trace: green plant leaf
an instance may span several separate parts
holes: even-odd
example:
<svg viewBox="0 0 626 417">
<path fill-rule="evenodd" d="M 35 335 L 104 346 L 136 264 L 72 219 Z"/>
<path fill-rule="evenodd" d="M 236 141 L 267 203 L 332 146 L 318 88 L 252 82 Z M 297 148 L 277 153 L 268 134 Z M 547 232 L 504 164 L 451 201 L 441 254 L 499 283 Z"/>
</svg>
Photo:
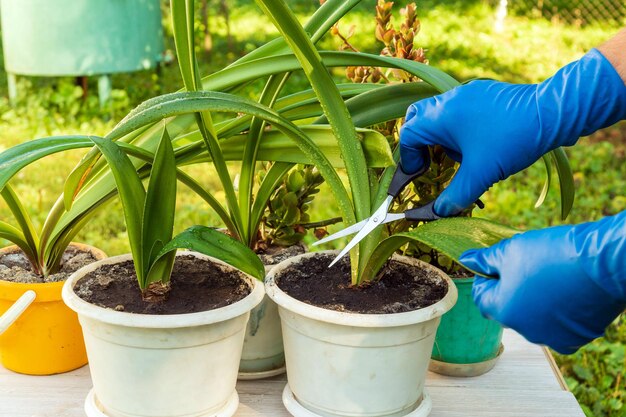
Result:
<svg viewBox="0 0 626 417">
<path fill-rule="evenodd" d="M 361 2 L 361 0 L 328 0 L 318 8 L 311 18 L 304 26 L 305 31 L 311 35 L 311 41 L 316 44 L 328 31 L 335 23 L 355 6 Z M 287 52 L 289 51 L 289 47 L 283 38 L 279 38 L 273 40 L 249 53 L 237 61 L 236 64 L 244 63 L 255 59 Z"/>
<path fill-rule="evenodd" d="M 259 226 L 268 203 L 274 190 L 279 186 L 283 178 L 294 165 L 293 163 L 283 162 L 275 162 L 267 172 L 257 192 L 253 205 L 251 213 L 251 220 L 252 230 L 257 230 Z"/>
<path fill-rule="evenodd" d="M 423 224 L 409 232 L 398 233 L 385 239 L 376 247 L 365 268 L 362 275 L 363 282 L 373 280 L 380 269 L 393 253 L 407 243 L 412 241 L 424 244 L 440 252 L 458 262 L 462 253 L 470 249 L 489 247 L 505 238 L 509 238 L 520 231 L 488 220 L 479 218 L 456 217 L 443 219 Z"/>
<path fill-rule="evenodd" d="M 264 266 L 260 259 L 250 248 L 238 241 L 214 229 L 203 226 L 194 226 L 187 229 L 178 235 L 163 248 L 157 258 L 161 257 L 177 249 L 189 249 L 219 259 L 236 268 L 262 281 L 264 279 L 265 271 Z"/>
<path fill-rule="evenodd" d="M 172 0 L 172 19 L 174 30 L 174 36 L 179 64 L 185 87 L 189 92 L 197 91 L 202 88 L 194 47 L 194 0 Z M 224 160 L 210 112 L 205 110 L 195 113 L 198 127 L 212 160 L 226 197 L 227 205 L 233 221 L 237 226 L 240 235 L 246 236 L 246 230 L 237 199 L 233 183 Z M 156 101 L 162 99 L 157 96 Z"/>
<path fill-rule="evenodd" d="M 437 68 L 414 61 L 359 52 L 360 53 L 341 51 L 319 51 L 324 67 L 370 66 L 376 66 L 401 69 L 418 77 L 434 87 L 441 93 L 460 85 L 454 78 Z M 295 54 L 288 54 L 262 58 L 239 64 L 233 65 L 209 75 L 203 79 L 203 89 L 214 91 L 225 91 L 242 84 L 273 75 L 302 70 L 302 66 Z"/>
<path fill-rule="evenodd" d="M 241 213 L 246 213 L 242 220 L 244 231 L 243 241 L 251 247 L 256 235 L 252 229 L 250 215 L 251 217 L 254 179 L 258 157 L 259 146 L 264 135 L 265 122 L 261 119 L 253 118 L 247 137 L 247 142 L 244 148 L 241 160 L 239 191 L 239 205 Z M 268 107 L 273 107 L 277 99 L 279 94 L 288 78 L 290 74 L 284 74 L 279 76 L 273 76 L 268 80 L 259 100 L 260 103 Z"/>
<path fill-rule="evenodd" d="M 11 242 L 19 247 L 25 254 L 32 265 L 36 267 L 38 264 L 37 259 L 36 248 L 31 247 L 25 238 L 23 233 L 18 229 L 14 227 L 7 223 L 0 221 L 0 238 L 5 239 Z"/>
<path fill-rule="evenodd" d="M 365 157 L 360 146 L 355 146 L 358 140 L 350 115 L 330 73 L 324 64 L 316 48 L 285 2 L 269 0 L 256 0 L 257 4 L 270 19 L 274 25 L 281 33 L 300 63 L 305 74 L 319 99 L 325 114 L 336 136 L 345 163 L 351 191 L 353 211 L 341 206 L 343 219 L 347 226 L 364 219 L 370 214 L 370 191 L 368 178 L 363 174 L 367 172 Z M 353 282 L 357 279 L 363 259 L 367 258 L 368 254 L 363 254 L 361 258 L 358 250 L 354 250 L 351 257 Z"/>
<path fill-rule="evenodd" d="M 10 210 L 14 216 L 18 224 L 22 234 L 32 253 L 39 255 L 39 238 L 30 216 L 22 204 L 19 198 L 13 189 L 9 184 L 5 184 L 4 188 L 0 192 L 0 194 L 7 204 Z M 33 264 L 36 270 L 40 270 L 40 272 L 45 273 L 42 269 L 43 263 L 38 261 Z"/>
<path fill-rule="evenodd" d="M 194 4 L 193 0 L 171 0 L 171 8 L 173 32 L 179 67 L 185 88 L 189 91 L 196 91 L 200 85 L 196 64 L 194 45 Z"/>
<path fill-rule="evenodd" d="M 76 197 L 84 184 L 92 180 L 99 175 L 106 175 L 106 162 L 101 160 L 99 150 L 95 147 L 91 151 L 86 154 L 71 172 L 65 182 L 63 200 L 66 209 L 69 210 L 72 205 L 74 197 Z M 152 150 L 156 149 L 156 147 L 161 136 L 162 126 L 153 125 L 130 131 L 127 135 L 118 137 L 109 135 L 105 138 L 115 141 L 130 143 Z M 172 118 L 167 121 L 167 127 L 171 136 L 175 137 L 187 131 L 189 127 L 195 125 L 195 117 L 190 114 Z M 41 234 L 45 236 L 46 232 Z M 134 110 L 129 113 L 132 114 Z M 54 221 L 50 223 L 53 225 Z"/>
<path fill-rule="evenodd" d="M 59 136 L 57 137 L 49 137 L 27 141 L 12 147 L 0 153 L 0 189 L 2 189 L 13 176 L 22 169 L 32 163 L 42 158 L 50 155 L 68 150 L 81 148 L 92 147 L 93 143 L 89 136 Z"/>
<path fill-rule="evenodd" d="M 561 200 L 561 216 L 562 220 L 565 220 L 569 214 L 573 205 L 575 197 L 575 187 L 572 170 L 565 152 L 563 148 L 558 148 L 549 153 L 556 167 L 558 179 L 559 179 Z"/>
<path fill-rule="evenodd" d="M 421 82 L 417 83 L 411 83 L 393 84 L 362 93 L 348 100 L 346 104 L 356 126 L 361 127 L 366 127 L 371 126 L 391 120 L 397 119 L 405 116 L 408 107 L 415 102 L 439 94 L 441 91 L 426 83 Z M 324 116 L 317 119 L 314 124 L 327 124 L 326 118 Z M 376 103 L 375 107 L 371 103 Z"/>
<path fill-rule="evenodd" d="M 150 271 L 157 255 L 165 244 L 172 239 L 174 223 L 174 217 L 176 201 L 176 169 L 174 153 L 169 135 L 164 128 L 160 143 L 154 158 L 147 188 L 142 219 L 142 248 L 143 270 Z M 150 277 L 147 283 L 151 282 Z"/>
<path fill-rule="evenodd" d="M 195 113 L 199 111 L 208 110 L 220 112 L 238 112 L 253 115 L 268 122 L 275 128 L 289 136 L 308 157 L 310 162 L 317 167 L 329 186 L 334 195 L 338 205 L 342 211 L 350 211 L 352 206 L 348 195 L 338 174 L 325 156 L 310 138 L 295 125 L 282 117 L 275 111 L 250 100 L 224 93 L 216 92 L 188 92 L 184 93 L 175 93 L 162 97 L 155 101 L 149 100 L 142 105 L 142 110 L 135 112 L 116 128 L 121 135 L 144 126 L 177 114 Z"/>
<path fill-rule="evenodd" d="M 133 164 L 128 157 L 116 143 L 107 139 L 93 137 L 93 141 L 106 159 L 114 176 L 124 211 L 125 222 L 127 230 L 129 242 L 139 284 L 141 289 L 145 289 L 146 277 L 147 272 L 144 267 L 142 244 L 142 234 L 143 214 L 146 197 L 146 192 Z"/>
<path fill-rule="evenodd" d="M 543 186 L 541 193 L 536 202 L 534 207 L 537 208 L 543 204 L 548 193 L 550 188 L 552 176 L 552 160 L 548 156 L 544 155 L 542 158 L 544 162 L 546 170 L 546 179 Z"/>
<path fill-rule="evenodd" d="M 276 161 L 300 164 L 310 164 L 310 159 L 293 141 L 290 136 L 276 130 L 264 131 L 263 140 L 260 142 L 256 159 L 260 161 Z M 366 157 L 367 166 L 371 168 L 383 168 L 394 164 L 387 139 L 381 133 L 367 129 L 357 129 L 358 137 Z M 344 168 L 345 166 L 335 139 L 332 129 L 326 125 L 298 126 L 312 141 L 326 157 L 335 168 Z M 226 139 L 221 142 L 224 159 L 232 161 L 241 161 L 248 138 L 247 133 Z M 192 159 L 187 160 L 185 164 L 195 164 L 207 161 L 210 157 L 205 152 Z"/>
</svg>

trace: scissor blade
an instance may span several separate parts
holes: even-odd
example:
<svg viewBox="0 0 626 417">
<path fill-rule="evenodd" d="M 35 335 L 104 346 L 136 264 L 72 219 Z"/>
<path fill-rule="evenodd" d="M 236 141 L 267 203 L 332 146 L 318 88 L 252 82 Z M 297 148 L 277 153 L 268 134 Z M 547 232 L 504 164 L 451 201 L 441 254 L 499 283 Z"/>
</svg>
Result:
<svg viewBox="0 0 626 417">
<path fill-rule="evenodd" d="M 313 243 L 312 246 L 315 246 L 347 236 L 358 232 L 366 224 L 369 219 L 365 219 L 353 225 L 341 230 L 322 239 Z"/>
<path fill-rule="evenodd" d="M 393 196 L 388 196 L 385 200 L 366 222 L 366 223 L 353 239 L 348 244 L 330 264 L 329 268 L 333 266 L 337 262 L 344 256 L 354 247 L 367 235 L 377 227 L 382 224 L 388 215 L 387 211 L 393 199 Z"/>
<path fill-rule="evenodd" d="M 407 218 L 405 213 L 388 213 L 383 223 L 384 224 L 395 221 Z"/>
</svg>

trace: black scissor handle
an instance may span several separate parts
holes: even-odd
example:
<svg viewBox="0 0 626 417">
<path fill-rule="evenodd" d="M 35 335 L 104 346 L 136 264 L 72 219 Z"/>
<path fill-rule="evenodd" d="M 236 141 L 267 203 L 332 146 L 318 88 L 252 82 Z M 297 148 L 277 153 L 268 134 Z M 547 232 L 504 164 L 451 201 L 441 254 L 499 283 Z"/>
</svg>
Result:
<svg viewBox="0 0 626 417">
<path fill-rule="evenodd" d="M 442 217 L 436 214 L 434 210 L 434 205 L 436 200 L 434 200 L 421 207 L 418 207 L 405 211 L 406 220 L 413 221 L 429 221 L 441 219 Z"/>
<path fill-rule="evenodd" d="M 436 200 L 434 200 L 420 207 L 418 207 L 405 211 L 406 220 L 413 221 L 430 221 L 437 220 L 443 218 L 434 211 L 434 207 Z M 484 209 L 484 204 L 479 198 L 475 203 L 480 209 Z"/>
<path fill-rule="evenodd" d="M 410 182 L 426 173 L 430 167 L 430 158 L 428 155 L 425 159 L 424 166 L 419 170 L 413 174 L 409 174 L 405 173 L 402 167 L 401 162 L 398 162 L 396 170 L 394 174 L 391 182 L 388 189 L 388 195 L 393 197 L 397 197 L 400 193 Z"/>
</svg>

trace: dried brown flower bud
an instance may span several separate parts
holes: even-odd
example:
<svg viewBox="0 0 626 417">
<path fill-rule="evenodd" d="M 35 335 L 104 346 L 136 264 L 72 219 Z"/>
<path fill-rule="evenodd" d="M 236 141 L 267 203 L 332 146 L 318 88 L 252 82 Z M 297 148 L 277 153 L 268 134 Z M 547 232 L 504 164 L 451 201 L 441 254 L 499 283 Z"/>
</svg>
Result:
<svg viewBox="0 0 626 417">
<path fill-rule="evenodd" d="M 377 83 L 381 80 L 382 76 L 382 75 L 381 71 L 377 68 L 375 68 L 373 72 L 371 74 L 371 82 L 376 83 Z"/>
<path fill-rule="evenodd" d="M 317 239 L 321 239 L 327 235 L 329 234 L 327 230 L 322 228 L 315 228 L 313 232 L 315 236 Z"/>
<path fill-rule="evenodd" d="M 356 67 L 352 66 L 348 66 L 346 69 L 346 74 L 349 79 L 353 80 L 355 76 Z"/>
</svg>

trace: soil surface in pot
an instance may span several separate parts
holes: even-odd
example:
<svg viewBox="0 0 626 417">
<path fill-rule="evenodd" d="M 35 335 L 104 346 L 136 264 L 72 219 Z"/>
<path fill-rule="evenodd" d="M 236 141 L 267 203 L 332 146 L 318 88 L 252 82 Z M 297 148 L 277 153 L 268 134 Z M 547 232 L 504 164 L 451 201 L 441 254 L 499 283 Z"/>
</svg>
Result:
<svg viewBox="0 0 626 417">
<path fill-rule="evenodd" d="M 201 260 L 191 256 L 178 256 L 176 260 L 171 278 L 171 288 L 165 301 L 156 303 L 143 302 L 132 261 L 115 264 L 104 265 L 79 280 L 74 288 L 75 293 L 85 301 L 102 307 L 131 313 L 164 315 L 169 314 L 184 314 L 212 310 L 232 304 L 246 297 L 251 291 L 243 274 L 215 263 Z"/>
<path fill-rule="evenodd" d="M 282 271 L 277 279 L 277 284 L 284 292 L 301 301 L 312 305 L 332 310 L 368 314 L 385 314 L 412 311 L 429 306 L 441 300 L 447 292 L 447 283 L 435 272 L 392 260 L 384 267 L 379 280 L 356 288 L 351 286 L 350 277 L 350 265 L 347 256 L 331 268 L 327 267 L 334 257 L 325 253 L 314 257 L 306 258 Z"/>
<path fill-rule="evenodd" d="M 0 254 L 0 280 L 21 283 L 43 283 L 64 281 L 74 272 L 84 266 L 94 262 L 97 260 L 91 252 L 80 250 L 70 245 L 62 257 L 61 268 L 58 273 L 52 274 L 47 277 L 44 277 L 33 272 L 30 262 L 21 250 L 17 250 L 13 252 Z"/>
<path fill-rule="evenodd" d="M 305 253 L 306 251 L 304 244 L 300 243 L 294 245 L 286 247 L 280 246 L 270 246 L 262 250 L 256 251 L 264 265 L 268 266 L 272 266 L 292 257 Z"/>
</svg>

